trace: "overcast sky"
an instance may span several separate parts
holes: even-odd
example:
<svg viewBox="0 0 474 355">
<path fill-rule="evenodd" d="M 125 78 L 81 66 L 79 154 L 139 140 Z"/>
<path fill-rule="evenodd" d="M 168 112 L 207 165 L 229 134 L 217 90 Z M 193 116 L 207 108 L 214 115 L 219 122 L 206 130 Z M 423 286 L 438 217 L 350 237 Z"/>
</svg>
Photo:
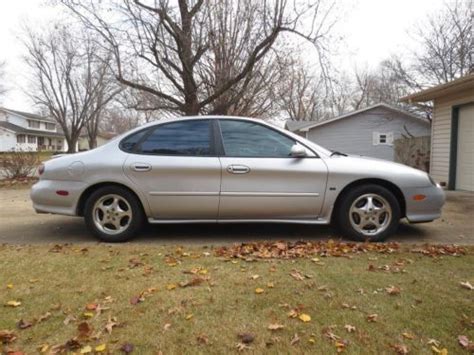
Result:
<svg viewBox="0 0 474 355">
<path fill-rule="evenodd" d="M 407 48 L 414 48 L 414 43 L 408 32 L 416 23 L 424 20 L 428 14 L 441 8 L 446 0 L 337 0 L 344 5 L 341 22 L 339 24 L 339 32 L 345 36 L 344 50 L 340 52 L 344 69 L 350 71 L 356 66 L 365 66 L 374 67 L 382 60 L 395 53 L 403 55 L 407 53 Z M 32 111 L 36 110 L 21 89 L 27 84 L 24 77 L 25 69 L 21 58 L 24 51 L 18 36 L 21 32 L 21 24 L 25 22 L 35 25 L 45 24 L 59 16 L 58 11 L 44 5 L 44 0 L 2 0 L 0 4 L 0 60 L 6 61 L 6 86 L 10 89 L 0 105 L 13 109 Z"/>
</svg>

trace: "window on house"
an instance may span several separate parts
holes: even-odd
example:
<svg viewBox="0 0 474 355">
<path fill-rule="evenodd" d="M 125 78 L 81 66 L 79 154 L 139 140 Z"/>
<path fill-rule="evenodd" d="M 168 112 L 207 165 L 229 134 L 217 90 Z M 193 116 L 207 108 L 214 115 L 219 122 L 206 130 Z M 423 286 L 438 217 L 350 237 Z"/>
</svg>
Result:
<svg viewBox="0 0 474 355">
<path fill-rule="evenodd" d="M 33 128 L 40 128 L 40 123 L 39 121 L 29 120 L 28 121 L 28 127 Z"/>
<path fill-rule="evenodd" d="M 24 143 L 26 142 L 26 138 L 25 135 L 17 135 L 17 143 Z"/>
<path fill-rule="evenodd" d="M 45 123 L 45 128 L 48 130 L 55 130 L 55 124 L 53 123 Z"/>
<path fill-rule="evenodd" d="M 35 144 L 36 142 L 36 137 L 34 136 L 28 136 L 28 143 Z"/>
<path fill-rule="evenodd" d="M 383 132 L 385 133 L 377 132 L 373 132 L 373 145 L 393 145 L 393 132 Z"/>
</svg>

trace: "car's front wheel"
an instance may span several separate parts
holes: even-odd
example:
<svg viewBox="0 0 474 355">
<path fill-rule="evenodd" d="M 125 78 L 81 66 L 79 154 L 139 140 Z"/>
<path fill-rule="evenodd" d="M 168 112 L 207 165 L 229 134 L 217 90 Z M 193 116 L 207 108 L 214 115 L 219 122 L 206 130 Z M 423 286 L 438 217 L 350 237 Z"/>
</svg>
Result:
<svg viewBox="0 0 474 355">
<path fill-rule="evenodd" d="M 352 239 L 360 241 L 382 241 L 397 230 L 399 223 L 401 213 L 399 204 L 396 198 L 392 192 L 382 186 L 370 184 L 366 185 L 358 186 L 346 193 L 343 197 L 337 213 L 337 217 L 338 224 L 343 233 Z"/>
<path fill-rule="evenodd" d="M 139 231 L 143 224 L 144 220 L 144 214 L 140 202 L 133 193 L 126 189 L 118 186 L 110 186 L 101 188 L 93 192 L 86 201 L 84 217 L 87 226 L 97 238 L 105 242 L 124 242 L 135 236 Z"/>
</svg>

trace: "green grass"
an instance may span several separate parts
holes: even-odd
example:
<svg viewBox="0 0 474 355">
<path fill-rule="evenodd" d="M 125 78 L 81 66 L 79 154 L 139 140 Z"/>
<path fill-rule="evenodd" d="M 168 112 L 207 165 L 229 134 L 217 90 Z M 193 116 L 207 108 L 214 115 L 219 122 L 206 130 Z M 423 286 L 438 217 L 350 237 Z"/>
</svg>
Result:
<svg viewBox="0 0 474 355">
<path fill-rule="evenodd" d="M 121 245 L 109 246 L 98 244 L 81 250 L 82 246 L 65 246 L 55 253 L 48 251 L 52 246 L 0 246 L 0 304 L 13 300 L 21 302 L 20 307 L 4 307 L 0 309 L 0 330 L 13 330 L 18 338 L 5 348 L 34 354 L 40 345 L 57 346 L 79 335 L 77 325 L 86 320 L 93 329 L 91 338 L 78 339 L 82 347 L 106 344 L 107 351 L 117 352 L 123 343 L 132 343 L 137 354 L 156 354 L 161 350 L 164 354 L 229 353 L 237 352 L 238 333 L 254 334 L 254 340 L 245 351 L 252 353 L 306 353 L 327 354 L 336 353 L 336 343 L 325 335 L 329 329 L 346 343 L 345 353 L 372 354 L 396 353 L 391 345 L 404 344 L 413 353 L 433 353 L 427 340 L 436 338 L 450 354 L 465 353 L 457 341 L 459 334 L 474 338 L 474 292 L 460 287 L 460 281 L 469 281 L 474 284 L 474 260 L 473 249 L 463 256 L 430 257 L 404 251 L 388 254 L 372 252 L 340 257 L 321 257 L 316 262 L 308 258 L 285 260 L 276 259 L 249 261 L 214 256 L 212 248 L 189 248 Z M 204 270 L 197 276 L 208 279 L 196 286 L 181 288 L 178 283 L 190 280 L 197 275 L 182 273 L 194 269 Z M 97 303 L 107 309 L 91 318 L 85 318 L 86 304 Z M 287 315 L 292 309 L 311 316 L 311 321 L 305 323 Z M 109 317 L 115 317 L 120 324 L 109 335 L 104 329 Z M 31 328 L 21 330 L 16 327 L 20 319 L 35 323 Z M 145 291 L 144 301 L 134 305 L 129 300 Z M 399 295 L 389 295 L 385 289 L 390 286 L 400 287 Z M 301 282 L 290 276 L 294 269 L 306 277 Z M 283 325 L 284 329 L 272 331 L 266 328 L 274 322 Z M 41 323 L 33 320 L 50 311 L 51 316 Z M 367 316 L 374 313 L 378 315 L 377 322 L 368 322 Z M 344 325 L 355 325 L 356 331 L 349 333 L 344 329 Z M 64 321 L 69 315 L 77 318 L 66 325 Z M 300 340 L 291 345 L 296 333 Z M 255 288 L 262 288 L 265 292 L 257 294 Z M 173 290 L 168 290 L 168 285 L 178 285 Z M 378 268 L 387 265 L 389 272 Z M 376 271 L 368 270 L 371 263 Z"/>
</svg>

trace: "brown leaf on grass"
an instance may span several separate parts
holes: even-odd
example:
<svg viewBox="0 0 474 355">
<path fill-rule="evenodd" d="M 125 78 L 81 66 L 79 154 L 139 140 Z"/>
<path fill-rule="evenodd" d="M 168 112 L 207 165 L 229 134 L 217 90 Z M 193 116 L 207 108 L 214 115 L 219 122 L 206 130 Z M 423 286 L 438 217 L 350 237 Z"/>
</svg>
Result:
<svg viewBox="0 0 474 355">
<path fill-rule="evenodd" d="M 134 345 L 130 343 L 125 343 L 120 347 L 120 351 L 127 354 L 132 353 L 134 349 Z"/>
<path fill-rule="evenodd" d="M 92 333 L 92 327 L 86 322 L 82 322 L 78 324 L 77 328 L 79 335 L 78 335 L 80 339 L 85 339 L 89 338 Z"/>
<path fill-rule="evenodd" d="M 291 337 L 290 344 L 293 345 L 294 345 L 298 343 L 299 341 L 300 343 L 300 338 L 296 332 L 292 338 Z"/>
<path fill-rule="evenodd" d="M 344 329 L 349 333 L 351 333 L 355 331 L 356 329 L 356 327 L 348 324 L 346 324 L 345 326 L 344 324 Z"/>
<path fill-rule="evenodd" d="M 397 354 L 401 355 L 405 355 L 409 353 L 409 350 L 407 346 L 403 344 L 392 344 L 391 346 Z"/>
<path fill-rule="evenodd" d="M 85 307 L 86 310 L 91 311 L 95 311 L 97 309 L 98 305 L 97 303 L 89 303 L 91 304 L 87 304 Z"/>
<path fill-rule="evenodd" d="M 275 323 L 271 323 L 273 324 L 269 324 L 267 328 L 268 329 L 273 331 L 280 330 L 284 328 L 284 325 Z"/>
<path fill-rule="evenodd" d="M 46 312 L 46 313 L 38 317 L 37 322 L 40 323 L 45 321 L 49 319 L 52 315 L 50 312 Z"/>
<path fill-rule="evenodd" d="M 436 245 L 438 244 L 433 245 L 425 244 L 424 246 L 415 248 L 410 251 L 414 253 L 419 253 L 424 255 L 433 257 L 442 256 L 458 256 L 466 254 L 466 249 L 462 247 L 455 245 Z"/>
<path fill-rule="evenodd" d="M 345 351 L 345 350 L 347 346 L 347 342 L 344 340 L 340 341 L 335 341 L 334 344 L 336 348 L 337 353 L 341 353 L 341 352 Z"/>
<path fill-rule="evenodd" d="M 386 288 L 385 287 L 385 291 L 390 295 L 399 295 L 401 293 L 401 289 L 398 287 L 394 286 L 390 286 Z"/>
<path fill-rule="evenodd" d="M 68 314 L 63 322 L 64 325 L 68 325 L 70 322 L 75 321 L 78 319 L 73 315 L 69 314 L 69 316 Z"/>
<path fill-rule="evenodd" d="M 458 343 L 465 349 L 470 352 L 474 351 L 474 342 L 471 342 L 466 335 L 459 335 L 458 338 Z"/>
<path fill-rule="evenodd" d="M 179 283 L 179 286 L 183 288 L 188 287 L 197 286 L 203 283 L 207 279 L 200 277 L 193 277 L 191 280 L 185 281 Z"/>
<path fill-rule="evenodd" d="M 470 284 L 469 280 L 464 282 L 460 282 L 461 287 L 469 290 L 474 290 L 474 286 Z"/>
<path fill-rule="evenodd" d="M 129 268 L 131 269 L 136 268 L 142 266 L 144 266 L 144 264 L 140 259 L 136 258 L 131 258 L 129 261 Z"/>
<path fill-rule="evenodd" d="M 249 344 L 253 342 L 255 338 L 255 336 L 253 334 L 249 333 L 240 333 L 239 335 L 238 333 L 238 338 L 240 338 L 241 342 L 245 344 Z"/>
<path fill-rule="evenodd" d="M 133 296 L 130 300 L 130 304 L 133 305 L 138 305 L 136 304 L 140 303 L 144 301 L 144 298 L 140 295 L 138 296 Z"/>
<path fill-rule="evenodd" d="M 119 324 L 116 318 L 114 317 L 109 317 L 106 325 L 105 328 L 108 334 L 112 334 L 112 332 L 113 328 L 118 326 Z"/>
<path fill-rule="evenodd" d="M 245 350 L 250 349 L 250 347 L 246 344 L 240 342 L 238 343 L 237 343 L 236 347 L 239 352 L 241 352 Z"/>
<path fill-rule="evenodd" d="M 7 301 L 4 305 L 6 307 L 10 307 L 14 308 L 19 307 L 22 303 L 20 301 L 14 300 L 9 300 L 11 301 Z"/>
<path fill-rule="evenodd" d="M 5 344 L 9 344 L 16 340 L 17 338 L 16 334 L 12 331 L 6 330 L 0 330 L 0 343 Z"/>
<path fill-rule="evenodd" d="M 336 341 L 340 340 L 341 338 L 332 331 L 334 327 L 335 326 L 331 326 L 323 328 L 322 333 L 325 337 L 331 340 Z"/>
<path fill-rule="evenodd" d="M 170 329 L 171 325 L 170 323 L 166 323 L 163 327 L 163 330 L 166 331 Z"/>
<path fill-rule="evenodd" d="M 33 323 L 28 321 L 24 321 L 22 318 L 17 324 L 17 328 L 21 329 L 21 330 L 29 328 L 33 326 Z"/>
<path fill-rule="evenodd" d="M 290 276 L 294 278 L 295 280 L 300 281 L 304 280 L 305 278 L 300 272 L 296 270 L 292 270 L 292 273 L 291 271 Z"/>
<path fill-rule="evenodd" d="M 370 322 L 377 322 L 378 316 L 378 314 L 369 314 L 367 317 L 367 321 Z"/>
<path fill-rule="evenodd" d="M 402 333 L 402 335 L 404 338 L 412 340 L 416 338 L 415 335 L 407 332 L 403 332 L 405 333 Z"/>
<path fill-rule="evenodd" d="M 63 349 L 67 351 L 72 351 L 80 349 L 82 347 L 80 343 L 74 338 L 69 340 L 63 345 Z"/>
<path fill-rule="evenodd" d="M 198 344 L 207 345 L 209 342 L 208 336 L 205 334 L 201 334 L 197 336 L 196 339 L 198 343 Z"/>
</svg>

